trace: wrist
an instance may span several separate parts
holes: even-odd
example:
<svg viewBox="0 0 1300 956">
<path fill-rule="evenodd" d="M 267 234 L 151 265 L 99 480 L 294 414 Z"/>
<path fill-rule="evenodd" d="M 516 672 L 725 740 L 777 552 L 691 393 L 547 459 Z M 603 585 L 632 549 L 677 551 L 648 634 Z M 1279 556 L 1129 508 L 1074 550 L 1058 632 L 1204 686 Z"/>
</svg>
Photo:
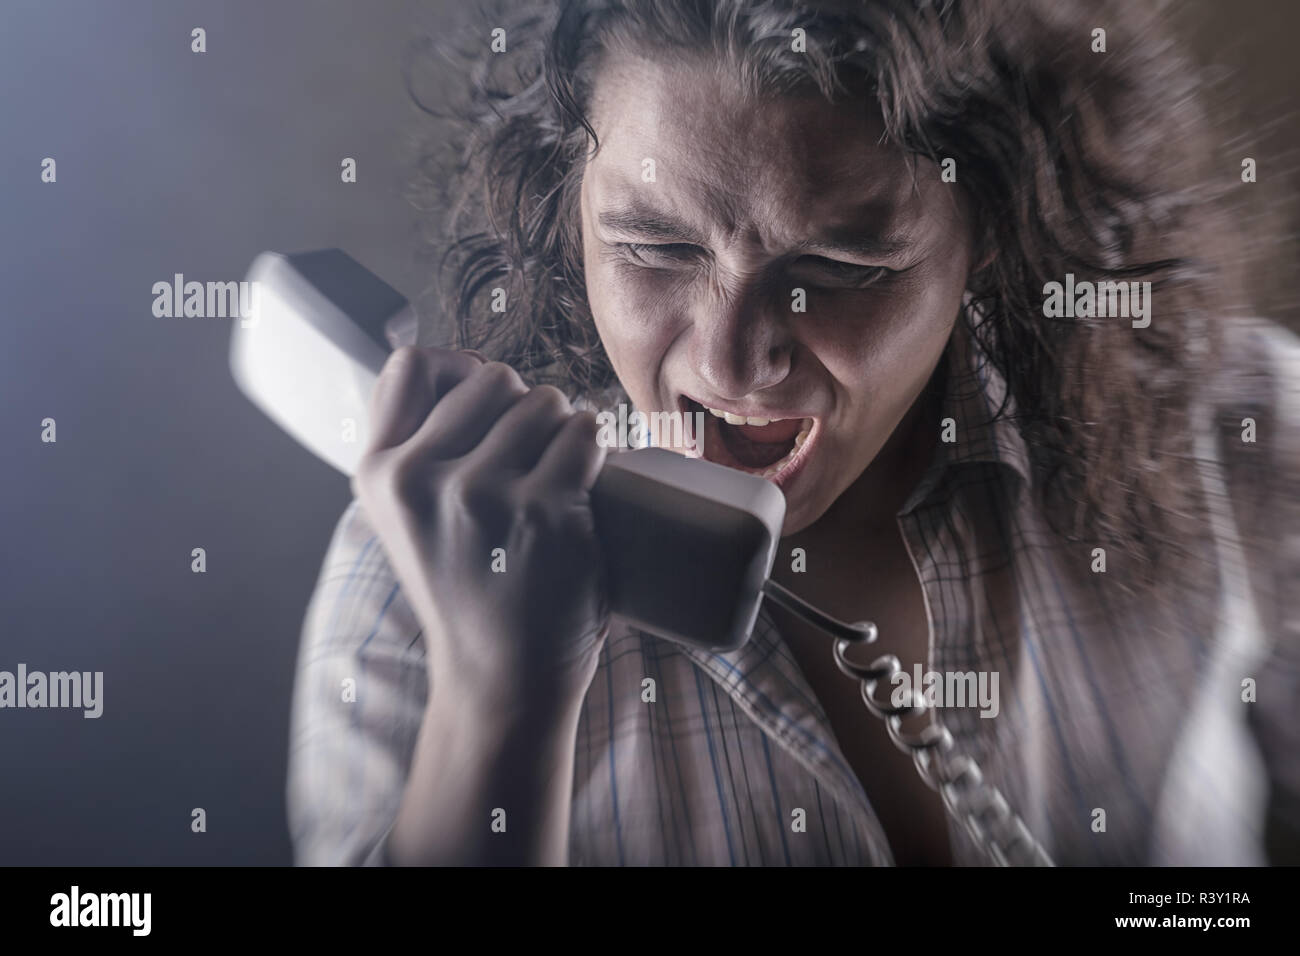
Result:
<svg viewBox="0 0 1300 956">
<path fill-rule="evenodd" d="M 482 863 L 504 865 L 563 862 L 566 851 L 575 740 L 580 708 L 552 710 L 537 718 L 528 711 L 497 711 L 478 699 L 459 708 L 447 695 L 428 706 L 400 809 L 386 844 L 387 859 L 396 865 Z M 498 808 L 508 813 L 510 838 L 489 829 L 489 820 Z"/>
<path fill-rule="evenodd" d="M 570 660 L 559 661 L 521 658 L 516 660 L 498 658 L 490 664 L 474 661 L 468 666 L 451 655 L 434 653 L 430 668 L 430 689 L 427 710 L 485 727 L 496 727 L 514 732 L 551 726 L 567 720 L 576 721 L 597 668 L 602 642 Z"/>
<path fill-rule="evenodd" d="M 498 681 L 489 686 L 476 685 L 447 676 L 444 670 L 444 678 L 433 687 L 426 706 L 425 724 L 464 736 L 467 747 L 477 753 L 492 752 L 509 740 L 524 740 L 537 747 L 557 736 L 571 736 L 575 730 L 586 694 L 586 687 L 559 688 L 540 681 L 530 686 L 527 682 Z"/>
</svg>

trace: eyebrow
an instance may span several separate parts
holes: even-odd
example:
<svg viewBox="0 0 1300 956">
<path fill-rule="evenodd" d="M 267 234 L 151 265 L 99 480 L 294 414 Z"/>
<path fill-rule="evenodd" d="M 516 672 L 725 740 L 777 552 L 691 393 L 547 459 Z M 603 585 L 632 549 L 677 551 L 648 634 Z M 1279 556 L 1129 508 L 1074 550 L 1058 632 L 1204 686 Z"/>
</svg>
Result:
<svg viewBox="0 0 1300 956">
<path fill-rule="evenodd" d="M 907 236 L 894 232 L 879 234 L 863 231 L 856 227 L 839 227 L 831 230 L 822 236 L 797 243 L 794 248 L 796 253 L 819 255 L 834 258 L 887 259 L 900 255 L 913 244 Z M 631 204 L 603 211 L 597 217 L 602 227 L 641 238 L 671 243 L 705 244 L 705 240 L 696 228 L 672 215 L 643 206 L 639 201 Z M 865 208 L 877 218 L 889 219 L 888 211 L 869 204 Z"/>
<path fill-rule="evenodd" d="M 640 237 L 671 241 L 683 241 L 699 243 L 703 241 L 698 232 L 687 224 L 671 216 L 638 207 L 629 207 L 605 211 L 599 214 L 598 221 L 604 227 L 621 232 L 636 235 Z"/>
<path fill-rule="evenodd" d="M 888 259 L 899 255 L 908 249 L 911 243 L 905 236 L 895 234 L 879 235 L 855 232 L 839 232 L 817 240 L 808 240 L 798 244 L 795 248 L 802 252 L 832 257 L 864 258 L 869 259 Z"/>
</svg>

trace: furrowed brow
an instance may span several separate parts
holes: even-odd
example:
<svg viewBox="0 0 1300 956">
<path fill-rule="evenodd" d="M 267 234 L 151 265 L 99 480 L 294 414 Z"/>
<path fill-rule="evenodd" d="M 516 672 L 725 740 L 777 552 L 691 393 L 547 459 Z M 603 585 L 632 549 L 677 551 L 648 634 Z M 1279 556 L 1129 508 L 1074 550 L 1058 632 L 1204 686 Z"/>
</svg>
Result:
<svg viewBox="0 0 1300 956">
<path fill-rule="evenodd" d="M 838 258 L 879 260 L 898 257 L 913 245 L 909 237 L 893 231 L 877 233 L 857 228 L 840 228 L 815 239 L 805 240 L 795 245 L 794 252 Z M 597 219 L 602 227 L 627 236 L 659 242 L 704 244 L 705 240 L 694 227 L 672 215 L 637 204 L 613 207 L 598 214 Z"/>
<path fill-rule="evenodd" d="M 895 258 L 912 248 L 917 237 L 913 234 L 911 214 L 894 197 L 873 197 L 846 208 L 833 224 L 827 224 L 820 235 L 798 244 L 798 251 L 819 255 L 875 260 Z"/>
<path fill-rule="evenodd" d="M 701 242 L 700 238 L 695 229 L 674 217 L 651 210 L 638 207 L 609 209 L 599 214 L 598 221 L 603 227 L 628 235 L 671 242 Z"/>
<path fill-rule="evenodd" d="M 889 259 L 900 255 L 912 245 L 906 237 L 899 235 L 843 234 L 801 242 L 797 248 L 800 252 L 836 258 L 841 257 L 853 259 Z"/>
</svg>

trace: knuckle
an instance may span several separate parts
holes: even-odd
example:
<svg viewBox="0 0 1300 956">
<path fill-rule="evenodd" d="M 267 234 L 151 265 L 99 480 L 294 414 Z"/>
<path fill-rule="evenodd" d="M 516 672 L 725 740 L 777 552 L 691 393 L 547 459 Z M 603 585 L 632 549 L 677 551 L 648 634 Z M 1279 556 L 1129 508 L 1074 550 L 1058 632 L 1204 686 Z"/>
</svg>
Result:
<svg viewBox="0 0 1300 956">
<path fill-rule="evenodd" d="M 540 410 L 557 414 L 567 413 L 570 409 L 570 404 L 566 395 L 558 388 L 552 385 L 547 384 L 535 387 L 531 392 L 532 400 Z"/>
<path fill-rule="evenodd" d="M 438 368 L 448 370 L 463 376 L 469 374 L 479 367 L 482 362 L 463 351 L 450 349 L 436 348 L 431 348 L 427 351 L 431 359 Z"/>
<path fill-rule="evenodd" d="M 440 494 L 445 502 L 462 511 L 473 514 L 485 514 L 497 508 L 496 494 L 492 485 L 482 475 L 464 468 L 459 468 L 448 473 L 440 485 Z"/>
<path fill-rule="evenodd" d="M 414 498 L 418 490 L 429 483 L 431 477 L 429 464 L 421 457 L 409 455 L 394 459 L 384 471 L 383 484 L 389 494 L 400 500 L 408 500 Z"/>
<path fill-rule="evenodd" d="M 545 529 L 553 527 L 555 523 L 555 510 L 545 499 L 530 494 L 518 498 L 514 503 L 512 511 L 513 520 L 516 526 L 532 529 Z"/>
<path fill-rule="evenodd" d="M 395 503 L 407 508 L 418 509 L 423 507 L 429 491 L 429 467 L 416 456 L 393 453 L 374 453 L 362 458 L 352 479 L 353 492 L 366 504 Z"/>
<path fill-rule="evenodd" d="M 373 453 L 369 453 L 362 456 L 351 479 L 351 488 L 356 497 L 366 497 L 372 493 L 377 485 L 378 476 L 381 465 L 381 457 Z"/>
<path fill-rule="evenodd" d="M 575 429 L 580 435 L 588 435 L 594 438 L 598 431 L 598 420 L 595 411 L 584 409 L 575 412 L 567 424 L 570 428 Z"/>
<path fill-rule="evenodd" d="M 393 351 L 386 360 L 381 370 L 381 376 L 394 376 L 408 373 L 417 368 L 422 359 L 421 351 L 416 347 L 411 345 L 402 345 Z"/>
<path fill-rule="evenodd" d="M 457 469 L 449 472 L 438 485 L 438 495 L 444 501 L 456 504 L 462 503 L 468 495 L 469 490 L 462 470 Z"/>
<path fill-rule="evenodd" d="M 522 381 L 512 367 L 504 363 L 495 361 L 482 364 L 478 369 L 476 374 L 485 377 L 491 384 L 503 387 L 523 387 Z"/>
</svg>

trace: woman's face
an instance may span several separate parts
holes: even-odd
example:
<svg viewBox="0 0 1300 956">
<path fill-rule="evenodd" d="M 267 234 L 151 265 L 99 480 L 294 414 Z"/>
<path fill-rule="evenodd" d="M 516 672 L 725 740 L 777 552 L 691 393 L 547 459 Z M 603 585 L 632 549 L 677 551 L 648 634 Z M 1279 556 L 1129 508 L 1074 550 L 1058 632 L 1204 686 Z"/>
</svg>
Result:
<svg viewBox="0 0 1300 956">
<path fill-rule="evenodd" d="M 868 101 L 834 107 L 819 97 L 746 102 L 728 80 L 707 66 L 664 65 L 625 57 L 599 71 L 589 117 L 602 145 L 585 169 L 580 196 L 588 298 L 602 342 L 631 401 L 642 411 L 725 412 L 731 419 L 705 414 L 703 458 L 770 477 L 787 496 L 786 535 L 809 527 L 869 467 L 923 389 L 942 354 L 957 316 L 971 263 L 971 242 L 956 184 L 942 182 L 938 166 L 879 145 L 882 124 Z M 737 424 L 735 415 L 770 424 Z"/>
</svg>

